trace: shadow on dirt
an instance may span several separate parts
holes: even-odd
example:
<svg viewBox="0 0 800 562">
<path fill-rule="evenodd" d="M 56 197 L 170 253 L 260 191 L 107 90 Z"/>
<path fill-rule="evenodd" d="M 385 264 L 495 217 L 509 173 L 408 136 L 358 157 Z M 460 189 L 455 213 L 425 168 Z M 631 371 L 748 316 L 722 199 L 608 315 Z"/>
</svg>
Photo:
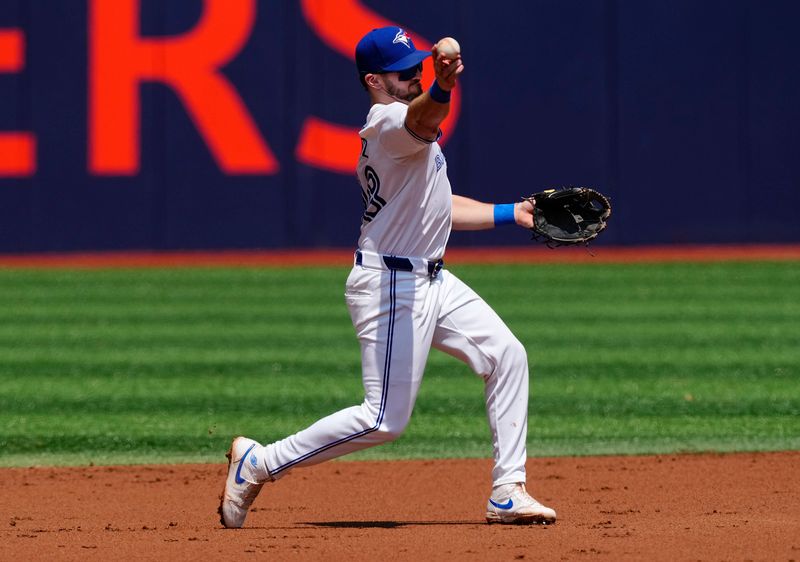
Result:
<svg viewBox="0 0 800 562">
<path fill-rule="evenodd" d="M 457 525 L 487 525 L 482 521 L 476 521 L 471 521 L 330 521 L 308 522 L 300 522 L 300 524 L 315 527 L 338 528 L 397 528 L 415 526 L 429 526 L 444 525 L 448 526 Z"/>
</svg>

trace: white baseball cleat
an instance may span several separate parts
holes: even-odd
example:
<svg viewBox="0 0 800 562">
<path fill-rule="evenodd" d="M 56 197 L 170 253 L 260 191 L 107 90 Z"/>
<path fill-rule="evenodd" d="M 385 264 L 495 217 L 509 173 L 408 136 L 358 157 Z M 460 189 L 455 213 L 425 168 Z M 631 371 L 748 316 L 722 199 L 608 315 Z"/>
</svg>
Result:
<svg viewBox="0 0 800 562">
<path fill-rule="evenodd" d="M 229 461 L 227 478 L 220 501 L 220 505 L 218 511 L 222 525 L 228 528 L 242 528 L 249 509 L 264 484 L 251 481 L 251 467 L 244 466 L 246 462 L 256 465 L 258 461 L 252 450 L 261 445 L 255 441 L 244 437 L 237 437 L 233 441 L 227 455 Z M 243 466 L 245 470 L 243 475 Z"/>
<path fill-rule="evenodd" d="M 556 512 L 552 509 L 543 505 L 529 495 L 523 483 L 516 483 L 496 487 L 487 503 L 486 523 L 519 524 L 551 524 L 556 522 Z"/>
</svg>

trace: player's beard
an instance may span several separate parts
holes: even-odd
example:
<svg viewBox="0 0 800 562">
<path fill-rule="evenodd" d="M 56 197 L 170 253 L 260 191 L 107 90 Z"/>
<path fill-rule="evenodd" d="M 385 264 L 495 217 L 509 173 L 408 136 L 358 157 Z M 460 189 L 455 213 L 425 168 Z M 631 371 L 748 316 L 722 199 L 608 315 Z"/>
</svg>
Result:
<svg viewBox="0 0 800 562">
<path fill-rule="evenodd" d="M 408 86 L 404 88 L 397 86 L 387 79 L 384 83 L 387 93 L 395 99 L 409 103 L 422 94 L 422 90 L 421 81 L 417 80 L 408 81 Z"/>
</svg>

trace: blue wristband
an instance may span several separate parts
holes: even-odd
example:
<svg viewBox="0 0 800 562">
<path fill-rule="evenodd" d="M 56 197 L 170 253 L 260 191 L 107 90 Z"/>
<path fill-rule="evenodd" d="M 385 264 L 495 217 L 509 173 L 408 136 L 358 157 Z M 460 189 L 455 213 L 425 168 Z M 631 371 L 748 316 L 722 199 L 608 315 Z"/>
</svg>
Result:
<svg viewBox="0 0 800 562">
<path fill-rule="evenodd" d="M 515 206 L 514 202 L 509 204 L 496 204 L 494 207 L 494 222 L 496 226 L 507 224 L 515 224 L 516 222 L 514 212 Z"/>
<path fill-rule="evenodd" d="M 432 85 L 429 90 L 429 94 L 432 99 L 436 102 L 444 104 L 450 102 L 451 92 L 442 90 L 435 79 Z"/>
</svg>

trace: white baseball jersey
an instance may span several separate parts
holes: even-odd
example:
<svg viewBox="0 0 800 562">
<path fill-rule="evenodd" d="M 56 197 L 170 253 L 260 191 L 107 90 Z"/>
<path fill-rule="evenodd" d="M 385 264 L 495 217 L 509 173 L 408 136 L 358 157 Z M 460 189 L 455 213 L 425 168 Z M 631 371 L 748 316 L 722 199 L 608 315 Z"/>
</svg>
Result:
<svg viewBox="0 0 800 562">
<path fill-rule="evenodd" d="M 357 168 L 365 206 L 359 241 L 360 249 L 378 254 L 424 258 L 430 260 L 443 258 L 451 227 L 452 191 L 447 175 L 446 162 L 438 143 L 421 138 L 405 126 L 405 122 L 408 106 L 399 102 L 389 104 L 376 104 L 371 107 L 365 124 L 360 133 L 362 149 Z"/>
</svg>

